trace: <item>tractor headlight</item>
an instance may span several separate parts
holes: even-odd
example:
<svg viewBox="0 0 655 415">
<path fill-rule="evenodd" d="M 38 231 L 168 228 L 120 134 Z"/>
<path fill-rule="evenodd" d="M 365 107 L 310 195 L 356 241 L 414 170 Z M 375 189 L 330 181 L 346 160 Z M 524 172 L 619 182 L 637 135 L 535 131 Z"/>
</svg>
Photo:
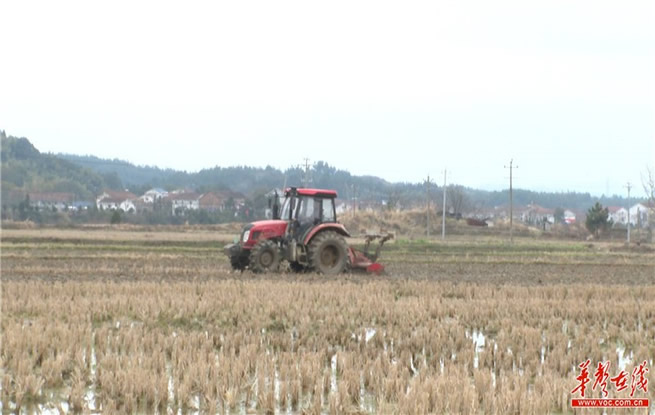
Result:
<svg viewBox="0 0 655 415">
<path fill-rule="evenodd" d="M 248 241 L 250 234 L 250 230 L 246 230 L 243 235 L 242 242 L 245 243 Z"/>
</svg>

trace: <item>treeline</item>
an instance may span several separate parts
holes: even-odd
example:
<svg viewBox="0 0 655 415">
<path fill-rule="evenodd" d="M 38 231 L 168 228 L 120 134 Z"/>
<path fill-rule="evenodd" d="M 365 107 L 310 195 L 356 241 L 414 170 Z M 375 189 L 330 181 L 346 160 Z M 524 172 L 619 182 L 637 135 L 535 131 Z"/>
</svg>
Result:
<svg viewBox="0 0 655 415">
<path fill-rule="evenodd" d="M 154 187 L 160 187 L 165 189 L 192 188 L 200 193 L 221 190 L 232 190 L 251 196 L 258 193 L 285 186 L 302 186 L 306 177 L 306 171 L 298 166 L 282 170 L 269 166 L 262 168 L 244 166 L 216 167 L 205 169 L 192 173 L 149 166 L 136 166 L 126 161 L 101 159 L 94 156 L 82 156 L 59 153 L 58 157 L 102 174 L 115 174 L 120 180 L 125 188 L 129 188 L 134 193 Z M 412 185 L 392 184 L 380 178 L 369 176 L 354 176 L 344 170 L 340 170 L 320 160 L 312 166 L 309 173 L 310 186 L 337 190 L 341 198 L 347 199 L 386 200 L 392 192 L 403 193 L 407 197 L 412 198 L 411 191 Z"/>
<path fill-rule="evenodd" d="M 1 148 L 0 146 L 2 205 L 16 205 L 22 201 L 26 192 L 56 192 L 71 193 L 79 200 L 95 200 L 96 195 L 104 189 L 121 189 L 122 183 L 116 173 L 111 172 L 99 173 L 91 169 L 85 168 L 54 155 L 41 153 L 25 138 L 7 137 L 4 131 L 0 131 Z"/>
<path fill-rule="evenodd" d="M 298 166 L 282 170 L 269 166 L 263 168 L 242 166 L 209 168 L 193 173 L 149 166 L 137 166 L 126 161 L 102 159 L 94 156 L 58 155 L 40 153 L 26 138 L 8 137 L 0 130 L 2 170 L 2 201 L 3 209 L 18 207 L 27 192 L 64 192 L 74 194 L 76 199 L 92 201 L 105 189 L 128 189 L 138 196 L 154 186 L 170 190 L 185 188 L 201 193 L 212 191 L 230 190 L 242 193 L 255 205 L 259 205 L 263 194 L 275 188 L 286 186 L 302 186 L 308 177 L 310 186 L 314 187 L 336 189 L 341 200 L 358 203 L 362 207 L 387 208 L 409 208 L 426 206 L 426 187 L 424 183 L 391 183 L 378 177 L 368 176 L 357 176 L 321 161 L 314 164 L 308 172 Z M 517 189 L 513 191 L 515 205 L 537 204 L 547 208 L 564 208 L 585 211 L 598 200 L 605 206 L 625 206 L 625 200 L 621 197 L 595 197 L 588 193 L 564 192 L 539 192 Z M 508 191 L 487 191 L 453 185 L 448 187 L 448 210 L 455 213 L 469 213 L 507 205 L 509 201 Z M 431 203 L 439 209 L 443 195 L 441 187 L 432 184 L 430 192 Z"/>
<path fill-rule="evenodd" d="M 60 157 L 104 175 L 116 175 L 125 187 L 137 194 L 152 187 L 161 187 L 167 189 L 192 188 L 199 192 L 230 189 L 251 196 L 285 186 L 302 186 L 305 180 L 306 172 L 301 167 L 291 167 L 283 171 L 269 166 L 261 168 L 243 166 L 210 168 L 191 173 L 148 166 L 136 166 L 126 161 L 101 159 L 94 156 L 82 156 L 61 154 Z M 422 206 L 426 203 L 426 186 L 422 183 L 391 183 L 378 177 L 368 176 L 355 176 L 347 171 L 335 168 L 322 160 L 312 165 L 309 172 L 310 186 L 337 190 L 341 199 L 366 204 L 376 204 L 390 208 Z M 563 208 L 585 210 L 598 201 L 607 206 L 625 206 L 625 198 L 618 196 L 603 196 L 599 198 L 588 193 L 570 192 L 543 192 L 515 189 L 513 193 L 514 203 L 520 205 L 537 204 L 550 209 Z M 459 212 L 474 211 L 509 204 L 509 191 L 487 191 L 452 185 L 447 196 L 449 210 Z M 442 199 L 442 187 L 433 185 L 430 194 L 431 202 L 436 206 Z"/>
<path fill-rule="evenodd" d="M 589 193 L 569 192 L 538 192 L 520 189 L 513 189 L 513 202 L 518 205 L 526 205 L 534 203 L 543 207 L 554 209 L 558 208 L 563 208 L 583 210 L 587 210 L 598 201 L 606 206 L 625 206 L 626 202 L 624 198 L 619 196 L 604 196 L 598 197 L 594 196 Z M 509 204 L 509 190 L 497 191 L 483 191 L 477 190 L 472 192 L 472 197 L 475 202 L 489 206 L 499 206 Z"/>
<path fill-rule="evenodd" d="M 28 221 L 41 225 L 72 226 L 92 223 L 99 224 L 117 224 L 124 223 L 138 225 L 201 225 L 220 224 L 232 222 L 247 222 L 262 218 L 263 209 L 246 209 L 238 211 L 230 210 L 212 212 L 204 210 L 190 210 L 181 215 L 173 215 L 169 209 L 159 209 L 144 211 L 137 213 L 98 209 L 95 205 L 86 210 L 65 212 L 49 209 L 37 209 L 29 205 L 29 200 L 22 200 L 15 206 L 2 205 L 2 219 L 14 221 Z"/>
</svg>

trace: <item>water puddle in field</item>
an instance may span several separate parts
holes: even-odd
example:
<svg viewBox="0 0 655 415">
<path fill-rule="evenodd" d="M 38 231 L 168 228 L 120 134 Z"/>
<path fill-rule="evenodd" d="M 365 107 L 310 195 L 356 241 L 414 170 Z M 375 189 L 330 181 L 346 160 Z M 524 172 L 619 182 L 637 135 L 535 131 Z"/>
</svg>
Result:
<svg viewBox="0 0 655 415">
<path fill-rule="evenodd" d="M 167 399 L 167 408 L 173 408 L 173 404 L 175 399 L 175 393 L 173 375 L 172 364 L 166 360 L 165 366 L 167 378 L 168 378 L 167 389 L 168 394 Z"/>
<path fill-rule="evenodd" d="M 63 413 L 66 414 L 70 412 L 70 407 L 66 401 L 61 401 L 57 407 L 52 407 L 52 404 L 47 406 L 40 404 L 38 406 L 38 413 L 44 415 L 59 415 Z"/>
<path fill-rule="evenodd" d="M 90 413 L 92 414 L 101 413 L 101 411 L 96 405 L 96 381 L 97 361 L 95 349 L 95 338 L 91 343 L 91 347 L 89 367 L 89 376 L 90 384 L 86 389 L 82 398 L 84 402 L 84 413 Z M 56 403 L 52 402 L 44 404 L 37 404 L 35 408 L 27 409 L 26 413 L 30 413 L 36 409 L 36 413 L 47 415 L 58 415 L 64 413 L 70 413 L 71 409 L 67 400 L 60 396 L 59 396 Z M 1 401 L 0 403 L 0 413 L 5 413 Z M 86 354 L 84 357 L 84 363 L 86 363 Z M 10 410 L 15 411 L 15 407 Z"/>
<path fill-rule="evenodd" d="M 366 329 L 365 338 L 365 342 L 368 343 L 373 337 L 376 333 L 376 329 L 372 328 L 368 328 Z"/>
<path fill-rule="evenodd" d="M 334 394 L 337 390 L 337 355 L 336 353 L 332 356 L 331 361 L 331 371 L 330 388 L 330 392 Z"/>
<path fill-rule="evenodd" d="M 529 371 L 524 371 L 521 353 L 513 353 L 512 348 L 498 343 L 495 338 L 490 338 L 488 345 L 486 335 L 480 330 L 465 331 L 465 336 L 471 343 L 465 342 L 469 346 L 473 343 L 473 368 L 477 370 L 486 370 L 490 375 L 490 384 L 495 390 L 499 376 L 503 376 L 503 370 L 497 372 L 495 358 L 491 369 L 485 367 L 480 358 L 485 350 L 496 353 L 500 350 L 506 350 L 507 355 L 512 356 L 511 370 L 520 376 L 525 376 Z M 176 383 L 174 376 L 173 364 L 166 359 L 165 373 L 168 389 L 163 403 L 165 410 L 160 413 L 177 414 L 185 413 L 194 414 L 204 413 L 207 409 L 206 402 L 200 394 L 192 396 L 185 411 L 175 403 Z M 98 384 L 98 359 L 95 348 L 96 337 L 90 342 L 90 349 L 85 358 L 89 372 L 88 385 L 83 396 L 85 413 L 97 414 L 103 412 L 96 389 Z M 338 394 L 339 382 L 338 373 L 343 373 L 343 367 L 338 366 L 344 362 L 339 359 L 339 351 L 330 356 L 329 363 L 322 368 L 328 378 L 324 381 L 329 383 L 321 397 L 320 414 L 329 413 L 330 395 Z M 276 367 L 273 378 L 267 378 L 266 383 L 273 382 L 273 394 L 275 401 L 274 414 L 291 414 L 310 412 L 308 403 L 305 399 L 294 408 L 287 397 L 285 406 L 280 405 L 282 380 Z M 367 344 L 375 338 L 375 343 L 393 356 L 394 340 L 387 337 L 385 332 L 369 327 L 363 327 L 351 335 L 358 342 Z M 236 404 L 229 409 L 229 413 L 243 414 L 254 413 L 263 410 L 258 405 L 260 383 L 256 382 L 254 396 L 249 398 L 243 393 L 236 400 Z M 61 393 L 55 396 L 51 403 L 35 405 L 32 410 L 36 412 L 49 415 L 53 414 L 68 413 L 73 410 Z M 368 413 L 376 413 L 376 398 L 364 385 L 364 374 L 360 374 L 360 398 L 355 409 Z M 619 343 L 615 349 L 615 356 L 608 359 L 616 359 L 619 370 L 627 370 L 634 361 L 634 353 Z M 422 351 L 410 356 L 408 368 L 414 376 L 418 376 L 423 367 L 427 367 L 425 346 Z M 545 356 L 551 352 L 545 337 L 543 335 L 538 354 L 541 365 L 545 365 Z M 446 360 L 456 361 L 457 353 L 451 351 L 444 357 L 440 357 L 438 373 L 444 374 Z M 15 404 L 0 402 L 0 413 L 11 413 L 16 412 Z M 123 330 L 131 327 L 126 323 L 117 322 L 112 325 Z M 392 364 L 402 364 L 400 357 L 392 357 Z M 534 394 L 534 385 L 530 383 L 527 387 L 529 393 Z M 568 340 L 566 348 L 570 350 L 572 346 L 572 340 Z M 221 413 L 225 407 L 219 406 L 218 410 L 211 412 Z M 655 415 L 655 406 L 648 413 Z M 610 343 L 606 340 L 600 339 L 601 344 Z M 461 351 L 460 356 L 469 356 Z M 292 344 L 296 339 L 292 333 Z M 654 364 L 651 357 L 650 368 Z M 172 336 L 177 337 L 177 333 L 173 332 Z M 0 381 L 0 392 L 3 386 Z M 466 349 L 469 354 L 471 349 Z"/>
<path fill-rule="evenodd" d="M 479 365 L 479 353 L 482 352 L 486 343 L 486 336 L 482 332 L 477 330 L 473 330 L 472 334 L 467 331 L 465 333 L 466 338 L 471 339 L 473 343 L 475 348 L 474 353 L 473 366 L 476 370 Z"/>
<path fill-rule="evenodd" d="M 414 365 L 412 356 L 410 355 L 409 359 L 410 367 L 411 371 L 413 376 L 417 376 L 418 375 L 418 371 Z"/>
<path fill-rule="evenodd" d="M 358 342 L 362 342 L 362 336 L 366 344 L 367 343 L 375 336 L 375 335 L 377 331 L 375 328 L 366 328 L 365 327 L 363 336 L 360 334 L 352 333 L 351 336 L 352 339 L 357 341 Z"/>
<path fill-rule="evenodd" d="M 91 353 L 89 366 L 90 374 L 90 384 L 85 394 L 84 399 L 86 403 L 86 407 L 89 411 L 93 412 L 97 412 L 96 403 L 96 372 L 97 362 L 95 348 L 95 333 L 91 343 Z"/>
<path fill-rule="evenodd" d="M 616 351 L 618 359 L 618 366 L 621 370 L 625 370 L 628 364 L 632 362 L 634 357 L 634 353 L 631 351 L 628 357 L 625 354 L 625 347 L 617 346 Z"/>
</svg>

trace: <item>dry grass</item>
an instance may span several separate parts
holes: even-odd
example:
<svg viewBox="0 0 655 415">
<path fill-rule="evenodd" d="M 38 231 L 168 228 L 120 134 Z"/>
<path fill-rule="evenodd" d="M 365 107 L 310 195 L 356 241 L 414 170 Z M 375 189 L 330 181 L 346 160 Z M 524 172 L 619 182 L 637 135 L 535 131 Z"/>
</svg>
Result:
<svg viewBox="0 0 655 415">
<path fill-rule="evenodd" d="M 330 279 L 315 276 L 231 274 L 220 254 L 202 244 L 197 251 L 187 241 L 130 252 L 115 251 L 116 241 L 80 245 L 70 250 L 51 248 L 52 243 L 74 243 L 59 234 L 60 242 L 43 239 L 3 242 L 1 399 L 3 411 L 17 412 L 62 406 L 72 412 L 141 413 L 185 412 L 222 413 L 238 411 L 312 413 L 528 413 L 567 412 L 578 364 L 584 360 L 610 360 L 618 366 L 617 346 L 623 347 L 633 363 L 647 360 L 651 369 L 655 348 L 655 292 L 651 253 L 618 253 L 569 245 L 535 245 L 531 242 L 511 249 L 494 243 L 396 244 L 389 253 L 391 273 L 384 278 L 349 276 Z M 478 332 L 485 336 L 484 346 L 473 343 Z M 542 259 L 537 265 L 531 261 L 533 254 Z M 649 388 L 649 399 L 654 400 L 653 388 Z M 588 284 L 586 277 L 602 283 Z"/>
</svg>

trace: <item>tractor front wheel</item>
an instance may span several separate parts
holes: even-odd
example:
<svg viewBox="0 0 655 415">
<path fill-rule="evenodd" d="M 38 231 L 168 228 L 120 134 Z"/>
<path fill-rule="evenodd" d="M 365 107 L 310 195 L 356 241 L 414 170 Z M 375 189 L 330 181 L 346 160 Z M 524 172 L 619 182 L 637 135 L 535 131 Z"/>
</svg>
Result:
<svg viewBox="0 0 655 415">
<path fill-rule="evenodd" d="M 333 275 L 346 271 L 348 264 L 348 247 L 343 236 L 333 231 L 324 231 L 315 236 L 310 243 L 309 248 L 309 260 L 311 268 L 315 271 L 322 274 Z"/>
<path fill-rule="evenodd" d="M 251 271 L 258 273 L 273 271 L 273 272 L 278 270 L 280 262 L 280 254 L 278 246 L 272 240 L 265 240 L 257 243 L 251 250 L 250 254 L 249 267 Z"/>
</svg>

